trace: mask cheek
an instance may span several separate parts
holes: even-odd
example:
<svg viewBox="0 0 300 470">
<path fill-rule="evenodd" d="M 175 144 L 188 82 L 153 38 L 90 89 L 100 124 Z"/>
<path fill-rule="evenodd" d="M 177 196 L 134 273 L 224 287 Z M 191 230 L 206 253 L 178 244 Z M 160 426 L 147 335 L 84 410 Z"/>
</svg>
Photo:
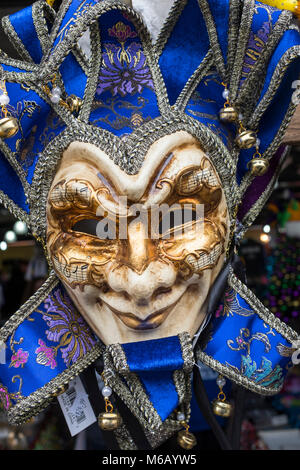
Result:
<svg viewBox="0 0 300 470">
<path fill-rule="evenodd" d="M 194 274 L 201 274 L 204 270 L 212 268 L 216 266 L 222 253 L 224 252 L 225 238 L 224 228 L 221 229 L 212 221 L 205 219 L 198 230 L 190 230 L 180 236 L 161 241 L 160 250 L 162 254 L 177 265 L 178 269 L 185 277 L 188 272 L 190 276 Z"/>
<path fill-rule="evenodd" d="M 114 242 L 105 240 L 95 239 L 87 235 L 78 235 L 62 233 L 58 233 L 55 240 L 52 244 L 48 244 L 50 254 L 54 267 L 60 279 L 72 287 L 78 286 L 83 289 L 86 284 L 100 286 L 104 283 L 105 279 L 104 273 L 105 265 L 111 261 L 115 257 L 116 251 L 116 246 Z"/>
</svg>

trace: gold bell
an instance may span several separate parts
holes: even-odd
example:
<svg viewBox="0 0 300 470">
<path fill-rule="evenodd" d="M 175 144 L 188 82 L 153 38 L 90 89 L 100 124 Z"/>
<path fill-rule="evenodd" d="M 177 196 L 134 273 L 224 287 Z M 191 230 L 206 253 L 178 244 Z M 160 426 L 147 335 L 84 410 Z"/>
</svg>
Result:
<svg viewBox="0 0 300 470">
<path fill-rule="evenodd" d="M 260 157 L 262 156 L 256 156 L 248 163 L 248 167 L 250 167 L 250 169 L 251 175 L 256 176 L 260 176 L 265 174 L 268 169 L 269 165 L 268 161 L 262 158 Z"/>
<path fill-rule="evenodd" d="M 183 431 L 179 431 L 177 437 L 177 442 L 183 449 L 188 450 L 192 449 L 197 443 L 197 441 L 194 435 L 195 434 L 193 434 L 186 430 L 181 430 Z"/>
<path fill-rule="evenodd" d="M 224 399 L 220 400 L 222 399 L 217 398 L 212 402 L 213 410 L 214 414 L 221 417 L 226 417 L 226 418 L 230 416 L 232 412 L 232 405 Z"/>
<path fill-rule="evenodd" d="M 218 385 L 220 390 L 218 395 L 216 399 L 212 402 L 212 408 L 215 415 L 226 418 L 230 416 L 232 411 L 232 405 L 226 400 L 226 396 L 223 390 L 223 388 L 226 382 L 225 378 L 221 375 L 219 375 L 216 381 L 217 385 Z"/>
<path fill-rule="evenodd" d="M 237 120 L 238 118 L 238 114 L 234 107 L 230 106 L 224 106 L 219 112 L 219 119 L 224 122 L 233 122 Z"/>
<path fill-rule="evenodd" d="M 192 449 L 197 443 L 196 437 L 190 432 L 189 431 L 189 426 L 186 422 L 182 420 L 181 424 L 185 429 L 178 432 L 177 438 L 177 442 L 183 449 L 188 450 Z"/>
<path fill-rule="evenodd" d="M 111 431 L 115 430 L 119 427 L 120 427 L 122 420 L 120 414 L 116 412 L 111 411 L 109 412 L 106 411 L 99 414 L 98 419 L 98 424 L 101 429 L 105 431 Z"/>
<path fill-rule="evenodd" d="M 73 112 L 78 113 L 82 105 L 82 100 L 78 97 L 75 95 L 70 95 L 66 100 L 66 102 L 68 106 L 70 111 L 73 113 Z"/>
<path fill-rule="evenodd" d="M 0 120 L 0 138 L 4 139 L 12 137 L 18 132 L 19 129 L 18 120 L 10 116 L 9 117 L 5 117 L 1 119 Z"/>
<path fill-rule="evenodd" d="M 237 145 L 242 149 L 248 149 L 254 146 L 256 143 L 257 138 L 255 132 L 250 130 L 245 130 L 245 129 L 240 131 L 235 140 Z"/>
<path fill-rule="evenodd" d="M 105 402 L 105 412 L 100 413 L 98 417 L 98 424 L 100 428 L 104 431 L 111 431 L 115 430 L 120 426 L 122 422 L 122 418 L 118 412 L 114 411 L 114 407 L 109 398 L 112 392 L 111 388 L 107 384 L 105 378 L 104 373 L 102 373 L 102 377 L 104 381 L 105 385 L 102 390 L 102 394 L 104 398 Z"/>
</svg>

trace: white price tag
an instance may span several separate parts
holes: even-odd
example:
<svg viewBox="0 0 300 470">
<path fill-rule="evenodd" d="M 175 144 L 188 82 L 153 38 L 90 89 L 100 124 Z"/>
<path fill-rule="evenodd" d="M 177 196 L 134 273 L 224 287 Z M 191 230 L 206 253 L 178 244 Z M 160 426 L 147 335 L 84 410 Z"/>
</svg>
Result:
<svg viewBox="0 0 300 470">
<path fill-rule="evenodd" d="M 71 435 L 74 436 L 85 429 L 96 421 L 96 417 L 92 408 L 87 394 L 80 378 L 77 377 L 69 383 L 68 391 L 58 396 L 58 400 L 70 431 Z"/>
</svg>

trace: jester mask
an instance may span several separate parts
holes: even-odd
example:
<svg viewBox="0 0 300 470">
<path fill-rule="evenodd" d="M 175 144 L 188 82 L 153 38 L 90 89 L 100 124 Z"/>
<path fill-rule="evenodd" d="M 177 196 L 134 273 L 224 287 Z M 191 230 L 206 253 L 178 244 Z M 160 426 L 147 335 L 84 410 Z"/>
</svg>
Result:
<svg viewBox="0 0 300 470">
<path fill-rule="evenodd" d="M 141 427 L 148 446 L 153 449 L 188 422 L 191 415 L 191 386 L 195 364 L 203 363 L 237 385 L 268 396 L 280 391 L 298 334 L 268 311 L 249 289 L 235 268 L 234 255 L 238 244 L 259 213 L 272 190 L 289 149 L 281 142 L 296 106 L 293 95 L 300 68 L 300 35 L 292 13 L 250 0 L 175 0 L 159 34 L 154 40 L 139 13 L 122 2 L 111 0 L 64 0 L 57 12 L 42 0 L 3 20 L 3 27 L 20 55 L 19 61 L 1 53 L 0 200 L 17 218 L 25 221 L 35 238 L 44 248 L 49 265 L 49 279 L 2 327 L 0 337 L 6 346 L 6 362 L 0 366 L 0 397 L 12 423 L 21 424 L 44 409 L 74 378 L 102 360 L 102 378 L 120 404 L 125 404 Z M 114 431 L 114 439 L 123 450 L 139 448 L 123 416 L 122 424 Z"/>
</svg>

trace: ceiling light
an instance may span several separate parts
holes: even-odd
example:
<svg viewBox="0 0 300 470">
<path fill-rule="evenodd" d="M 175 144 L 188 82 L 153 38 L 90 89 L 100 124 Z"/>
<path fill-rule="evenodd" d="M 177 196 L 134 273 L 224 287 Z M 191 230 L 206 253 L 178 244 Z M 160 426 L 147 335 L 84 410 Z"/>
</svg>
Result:
<svg viewBox="0 0 300 470">
<path fill-rule="evenodd" d="M 7 243 L 11 243 L 16 241 L 17 239 L 17 237 L 14 231 L 10 230 L 5 233 L 4 238 Z"/>
<path fill-rule="evenodd" d="M 270 240 L 270 236 L 265 233 L 262 233 L 260 236 L 260 238 L 261 242 L 266 243 L 268 243 Z"/>
<path fill-rule="evenodd" d="M 27 234 L 28 230 L 26 223 L 20 220 L 18 220 L 14 225 L 13 230 L 14 228 L 15 233 L 19 235 L 23 235 Z"/>
<path fill-rule="evenodd" d="M 0 250 L 5 251 L 7 248 L 7 243 L 5 241 L 1 241 L 0 244 Z"/>
</svg>

